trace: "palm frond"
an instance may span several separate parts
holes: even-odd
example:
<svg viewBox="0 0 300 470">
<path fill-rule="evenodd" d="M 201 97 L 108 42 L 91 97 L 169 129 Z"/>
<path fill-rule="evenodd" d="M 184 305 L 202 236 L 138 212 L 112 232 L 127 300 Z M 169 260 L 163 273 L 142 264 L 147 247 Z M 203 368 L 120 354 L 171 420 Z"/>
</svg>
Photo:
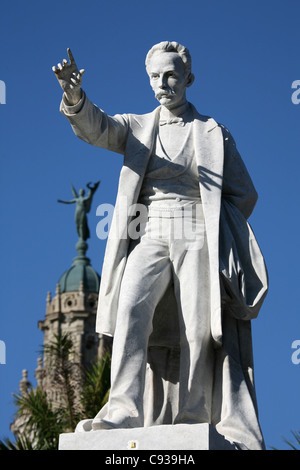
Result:
<svg viewBox="0 0 300 470">
<path fill-rule="evenodd" d="M 84 417 L 94 417 L 104 405 L 107 402 L 110 388 L 110 372 L 111 356 L 108 352 L 103 358 L 95 362 L 90 369 L 85 371 L 81 395 L 81 400 Z"/>
<path fill-rule="evenodd" d="M 294 443 L 290 440 L 283 436 L 282 438 L 284 442 L 288 445 L 291 450 L 300 450 L 300 431 L 291 431 L 292 434 L 296 442 Z M 279 449 L 275 447 L 271 447 L 272 450 L 277 450 Z"/>
<path fill-rule="evenodd" d="M 53 341 L 43 347 L 44 362 L 46 367 L 46 385 L 39 386 L 35 389 L 31 388 L 26 392 L 13 395 L 16 408 L 16 420 L 18 420 L 18 434 L 14 443 L 9 438 L 0 442 L 0 450 L 57 450 L 59 435 L 66 432 L 73 432 L 78 422 L 83 419 L 94 417 L 107 401 L 110 389 L 110 369 L 111 357 L 108 352 L 102 359 L 92 364 L 89 369 L 83 370 L 80 366 L 80 361 L 76 361 L 72 340 L 69 334 L 64 335 L 58 334 Z"/>
<path fill-rule="evenodd" d="M 31 440 L 25 437 L 20 437 L 14 442 L 13 442 L 8 438 L 4 439 L 4 441 L 0 441 L 0 450 L 34 450 Z"/>
<path fill-rule="evenodd" d="M 286 439 L 288 438 L 283 437 L 283 439 L 288 446 L 293 450 L 300 450 L 300 432 L 298 431 L 293 431 L 291 432 L 296 442 L 295 441 L 295 445 L 291 440 Z"/>
</svg>

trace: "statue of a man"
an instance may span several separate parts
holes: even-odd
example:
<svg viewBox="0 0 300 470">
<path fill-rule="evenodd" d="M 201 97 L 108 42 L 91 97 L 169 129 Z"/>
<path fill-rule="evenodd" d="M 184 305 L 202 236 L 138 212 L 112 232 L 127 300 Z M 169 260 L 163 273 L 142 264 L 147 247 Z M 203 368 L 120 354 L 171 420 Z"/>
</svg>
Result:
<svg viewBox="0 0 300 470">
<path fill-rule="evenodd" d="M 91 186 L 91 182 L 87 184 L 89 191 L 86 197 L 84 189 L 79 189 L 79 195 L 72 184 L 71 186 L 74 199 L 68 201 L 58 200 L 58 202 L 68 204 L 76 203 L 75 216 L 75 221 L 78 235 L 81 240 L 85 241 L 90 238 L 90 234 L 87 219 L 87 215 L 90 211 L 92 200 L 94 194 L 97 189 L 100 182 L 98 182 Z"/>
<path fill-rule="evenodd" d="M 111 376 L 111 390 L 108 403 L 91 422 L 92 430 L 149 426 L 158 424 L 197 423 L 210 423 L 229 440 L 249 449 L 262 449 L 264 445 L 258 420 L 253 379 L 250 320 L 256 317 L 267 291 L 267 275 L 263 258 L 247 220 L 255 206 L 257 194 L 230 132 L 212 118 L 200 115 L 186 97 L 186 90 L 194 82 L 189 51 L 178 43 L 165 41 L 154 46 L 147 54 L 146 67 L 151 86 L 160 105 L 153 112 L 143 115 L 126 114 L 110 116 L 89 101 L 81 86 L 83 70 L 79 71 L 69 49 L 70 63 L 66 60 L 53 69 L 64 91 L 60 110 L 68 119 L 76 135 L 89 143 L 124 155 L 124 165 L 121 171 L 118 194 L 103 267 L 96 328 L 99 333 L 114 335 Z M 148 214 L 145 226 L 137 240 L 119 235 L 126 233 L 126 225 L 120 229 L 121 202 L 126 198 L 128 206 L 143 204 Z M 129 223 L 134 216 L 128 215 L 124 223 Z"/>
</svg>

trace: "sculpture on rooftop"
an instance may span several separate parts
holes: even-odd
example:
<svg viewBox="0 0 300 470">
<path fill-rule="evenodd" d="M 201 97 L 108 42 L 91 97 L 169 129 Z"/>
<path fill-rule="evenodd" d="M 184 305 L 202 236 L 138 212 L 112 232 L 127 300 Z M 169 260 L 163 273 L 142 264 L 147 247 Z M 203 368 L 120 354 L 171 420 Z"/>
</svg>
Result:
<svg viewBox="0 0 300 470">
<path fill-rule="evenodd" d="M 87 220 L 87 215 L 90 211 L 93 196 L 99 185 L 101 181 L 97 181 L 92 187 L 92 183 L 88 183 L 87 187 L 89 191 L 86 197 L 84 189 L 79 189 L 79 195 L 71 183 L 72 194 L 73 192 L 74 199 L 68 201 L 60 200 L 59 198 L 58 202 L 66 204 L 71 204 L 76 203 L 75 214 L 75 221 L 78 235 L 81 240 L 85 241 L 90 237 L 90 233 Z"/>
</svg>

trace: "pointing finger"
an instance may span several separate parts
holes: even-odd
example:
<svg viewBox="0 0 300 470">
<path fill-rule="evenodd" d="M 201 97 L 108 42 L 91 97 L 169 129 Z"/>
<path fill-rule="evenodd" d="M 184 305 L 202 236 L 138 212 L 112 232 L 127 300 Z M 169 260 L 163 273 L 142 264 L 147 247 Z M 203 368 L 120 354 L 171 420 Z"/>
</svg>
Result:
<svg viewBox="0 0 300 470">
<path fill-rule="evenodd" d="M 69 47 L 67 50 L 67 51 L 69 59 L 71 64 L 74 64 L 75 62 L 73 55 Z"/>
</svg>

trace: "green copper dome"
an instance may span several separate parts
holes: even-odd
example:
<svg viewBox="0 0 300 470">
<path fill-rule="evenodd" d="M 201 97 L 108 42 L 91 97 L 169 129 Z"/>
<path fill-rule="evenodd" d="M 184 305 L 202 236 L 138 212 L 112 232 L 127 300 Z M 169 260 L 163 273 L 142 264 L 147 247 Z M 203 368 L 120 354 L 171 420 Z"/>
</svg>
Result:
<svg viewBox="0 0 300 470">
<path fill-rule="evenodd" d="M 77 243 L 76 247 L 79 256 L 74 258 L 72 266 L 68 270 L 63 273 L 58 282 L 60 289 L 60 293 L 79 291 L 80 285 L 83 281 L 83 291 L 98 293 L 100 285 L 100 277 L 98 273 L 94 270 L 90 263 L 90 260 L 85 255 L 87 244 L 81 240 Z"/>
<path fill-rule="evenodd" d="M 83 290 L 90 292 L 99 292 L 100 282 L 100 277 L 90 264 L 85 263 L 74 260 L 73 265 L 62 275 L 58 281 L 61 293 L 67 292 L 78 291 L 82 280 L 83 282 Z"/>
</svg>

